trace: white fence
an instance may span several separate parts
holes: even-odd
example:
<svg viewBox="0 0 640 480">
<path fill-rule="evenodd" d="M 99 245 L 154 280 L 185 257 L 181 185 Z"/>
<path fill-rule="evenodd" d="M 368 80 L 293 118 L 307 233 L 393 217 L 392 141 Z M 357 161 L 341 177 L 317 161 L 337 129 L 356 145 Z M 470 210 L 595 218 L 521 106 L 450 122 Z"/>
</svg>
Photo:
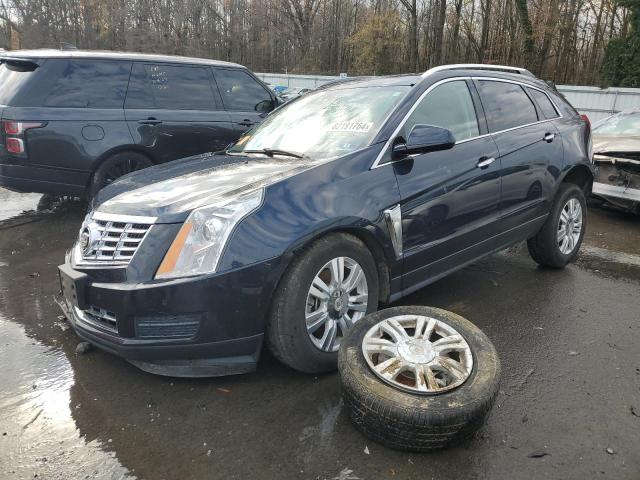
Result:
<svg viewBox="0 0 640 480">
<path fill-rule="evenodd" d="M 599 120 L 614 113 L 632 108 L 640 108 L 640 89 L 624 88 L 615 88 L 601 89 L 597 87 L 585 86 L 557 85 L 557 87 L 578 111 L 588 115 L 592 122 Z M 286 74 L 257 73 L 257 76 L 273 86 L 282 86 L 296 88 L 316 88 L 328 82 L 340 78 L 336 76 L 291 75 Z"/>
</svg>

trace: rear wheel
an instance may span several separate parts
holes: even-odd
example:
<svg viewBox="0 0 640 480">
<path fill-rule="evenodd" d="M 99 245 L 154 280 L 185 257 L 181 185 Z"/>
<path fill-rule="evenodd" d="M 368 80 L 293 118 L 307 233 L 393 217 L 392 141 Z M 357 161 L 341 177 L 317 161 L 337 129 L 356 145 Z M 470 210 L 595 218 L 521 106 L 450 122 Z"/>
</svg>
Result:
<svg viewBox="0 0 640 480">
<path fill-rule="evenodd" d="M 92 198 L 103 188 L 118 178 L 132 172 L 152 166 L 153 162 L 147 157 L 141 153 L 130 151 L 126 151 L 117 153 L 103 161 L 93 174 L 92 180 L 89 189 L 89 197 Z"/>
<path fill-rule="evenodd" d="M 270 349 L 279 360 L 292 368 L 309 373 L 317 373 L 337 369 L 337 354 L 341 341 L 353 324 L 378 308 L 378 280 L 375 262 L 366 245 L 356 237 L 346 234 L 332 234 L 318 240 L 301 252 L 284 275 L 275 296 L 269 322 L 267 340 Z"/>
<path fill-rule="evenodd" d="M 565 183 L 560 186 L 551 212 L 541 230 L 527 242 L 529 253 L 534 260 L 541 265 L 553 268 L 561 268 L 576 258 L 584 236 L 586 225 L 586 200 L 583 192 L 577 185 Z"/>
</svg>

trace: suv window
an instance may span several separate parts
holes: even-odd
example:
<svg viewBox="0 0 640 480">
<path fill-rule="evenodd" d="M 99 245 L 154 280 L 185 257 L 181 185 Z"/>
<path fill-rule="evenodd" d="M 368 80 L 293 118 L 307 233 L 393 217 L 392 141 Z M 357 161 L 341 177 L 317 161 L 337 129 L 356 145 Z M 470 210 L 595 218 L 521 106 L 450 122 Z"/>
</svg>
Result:
<svg viewBox="0 0 640 480">
<path fill-rule="evenodd" d="M 45 90 L 45 94 L 41 104 L 46 107 L 101 108 L 122 108 L 124 101 L 131 66 L 131 62 L 94 60 L 47 60 L 55 64 L 54 69 L 48 71 L 46 78 L 48 83 L 52 79 L 56 79 L 53 86 Z"/>
<path fill-rule="evenodd" d="M 477 82 L 482 102 L 490 131 L 495 132 L 536 122 L 538 121 L 537 113 L 534 105 L 521 86 L 517 84 L 505 82 L 485 80 L 478 80 Z"/>
<path fill-rule="evenodd" d="M 163 109 L 176 110 L 216 110 L 216 104 L 210 74 L 206 67 L 134 63 L 125 106 L 129 108 Z"/>
<path fill-rule="evenodd" d="M 532 88 L 528 88 L 527 90 L 537 104 L 541 110 L 546 119 L 550 119 L 555 118 L 559 116 L 555 108 L 547 95 L 543 92 Z"/>
<path fill-rule="evenodd" d="M 258 105 L 266 100 L 270 102 L 272 98 L 262 85 L 257 82 L 253 77 L 243 70 L 223 69 L 215 69 L 215 77 L 226 109 L 231 110 L 252 111 L 261 110 Z"/>
<path fill-rule="evenodd" d="M 34 71 L 38 68 L 36 64 L 29 62 L 21 62 L 3 61 L 0 65 L 0 105 L 16 105 L 12 100 L 17 97 L 20 97 L 21 90 L 24 90 L 24 86 L 35 76 Z M 20 103 L 21 97 L 17 103 Z"/>
<path fill-rule="evenodd" d="M 465 80 L 456 80 L 439 85 L 426 95 L 410 116 L 404 126 L 406 138 L 415 124 L 424 124 L 446 128 L 452 131 L 456 142 L 478 136 L 479 130 L 477 118 L 472 98 Z"/>
</svg>

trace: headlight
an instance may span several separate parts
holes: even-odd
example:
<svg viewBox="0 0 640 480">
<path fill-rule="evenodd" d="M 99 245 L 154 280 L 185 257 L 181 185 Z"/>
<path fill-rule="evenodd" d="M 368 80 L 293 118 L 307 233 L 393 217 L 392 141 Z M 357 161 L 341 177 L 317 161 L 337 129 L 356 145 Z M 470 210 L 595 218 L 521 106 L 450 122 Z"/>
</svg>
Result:
<svg viewBox="0 0 640 480">
<path fill-rule="evenodd" d="M 211 273 L 215 271 L 227 240 L 234 227 L 247 215 L 260 206 L 263 196 L 263 190 L 261 189 L 246 195 L 197 209 L 190 214 L 178 233 L 156 273 L 155 278 L 162 279 L 190 276 Z"/>
</svg>

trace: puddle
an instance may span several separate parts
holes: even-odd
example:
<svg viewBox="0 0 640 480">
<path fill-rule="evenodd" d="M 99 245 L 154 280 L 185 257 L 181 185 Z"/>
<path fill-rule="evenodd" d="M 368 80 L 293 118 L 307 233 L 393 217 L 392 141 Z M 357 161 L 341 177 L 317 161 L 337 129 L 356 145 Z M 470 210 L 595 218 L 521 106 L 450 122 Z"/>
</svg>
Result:
<svg viewBox="0 0 640 480">
<path fill-rule="evenodd" d="M 17 216 L 26 211 L 35 211 L 42 194 L 34 193 L 15 193 L 0 187 L 0 221 L 9 219 Z"/>
<path fill-rule="evenodd" d="M 0 421 L 0 478 L 106 478 L 117 479 L 134 478 L 104 446 L 100 440 L 85 441 L 73 420 L 71 408 L 82 408 L 82 405 L 71 406 L 70 390 L 74 384 L 73 371 L 64 353 L 58 348 L 46 346 L 28 337 L 21 326 L 0 317 L 0 386 L 0 410 L 2 414 Z M 63 471 L 70 475 L 60 476 Z"/>
</svg>

